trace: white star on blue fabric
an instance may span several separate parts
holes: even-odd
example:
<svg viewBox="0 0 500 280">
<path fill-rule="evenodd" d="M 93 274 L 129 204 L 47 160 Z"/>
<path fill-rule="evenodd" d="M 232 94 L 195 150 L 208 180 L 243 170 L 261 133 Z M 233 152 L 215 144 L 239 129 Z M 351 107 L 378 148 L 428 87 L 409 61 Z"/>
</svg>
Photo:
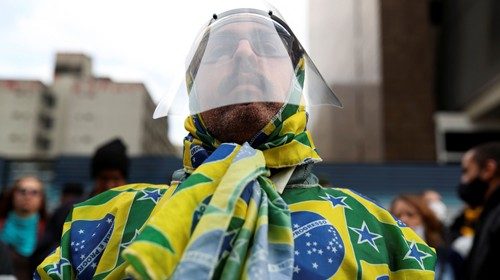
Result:
<svg viewBox="0 0 500 280">
<path fill-rule="evenodd" d="M 409 249 L 409 251 L 408 251 L 403 259 L 413 259 L 418 262 L 419 266 L 423 269 L 426 269 L 424 268 L 423 259 L 433 256 L 432 255 L 423 251 L 420 251 L 417 246 L 415 241 L 411 241 L 411 242 L 408 247 Z"/>
<path fill-rule="evenodd" d="M 379 251 L 377 245 L 375 244 L 375 240 L 383 237 L 382 236 L 382 235 L 375 233 L 371 232 L 367 226 L 365 221 L 363 221 L 361 228 L 348 227 L 352 230 L 358 234 L 358 244 L 367 243 L 373 247 L 378 253 Z"/>
<path fill-rule="evenodd" d="M 299 266 L 297 264 L 295 267 L 294 265 L 293 272 L 293 273 L 297 273 L 297 275 L 300 271 L 301 270 Z"/>
<path fill-rule="evenodd" d="M 352 209 L 349 205 L 348 206 L 345 202 L 345 198 L 346 200 L 347 196 L 340 196 L 336 197 L 327 193 L 326 194 L 326 198 L 325 196 L 321 196 L 319 197 L 327 201 L 331 202 L 331 203 L 334 208 L 338 206 L 339 206 L 353 210 Z"/>
<path fill-rule="evenodd" d="M 144 194 L 141 198 L 137 199 L 138 201 L 143 200 L 148 200 L 148 199 L 152 200 L 156 205 L 162 196 L 160 189 L 155 189 L 157 190 L 149 191 L 142 190 L 143 195 Z"/>
</svg>

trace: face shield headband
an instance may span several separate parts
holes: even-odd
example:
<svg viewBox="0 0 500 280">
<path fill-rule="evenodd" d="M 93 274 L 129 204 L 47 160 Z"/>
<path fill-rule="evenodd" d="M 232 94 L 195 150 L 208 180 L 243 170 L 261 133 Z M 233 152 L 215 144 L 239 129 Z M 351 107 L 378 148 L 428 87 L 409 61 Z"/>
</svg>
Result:
<svg viewBox="0 0 500 280">
<path fill-rule="evenodd" d="M 155 118 L 171 115 L 183 116 L 192 115 L 220 107 L 236 104 L 262 102 L 291 103 L 288 94 L 293 86 L 300 83 L 295 81 L 297 65 L 302 58 L 305 74 L 301 92 L 302 96 L 295 105 L 304 105 L 308 109 L 316 105 L 331 105 L 341 107 L 341 103 L 329 87 L 288 25 L 278 17 L 260 10 L 244 9 L 238 9 L 214 16 L 201 32 L 191 49 L 183 79 L 177 88 L 172 87 L 161 101 L 154 114 Z"/>
</svg>

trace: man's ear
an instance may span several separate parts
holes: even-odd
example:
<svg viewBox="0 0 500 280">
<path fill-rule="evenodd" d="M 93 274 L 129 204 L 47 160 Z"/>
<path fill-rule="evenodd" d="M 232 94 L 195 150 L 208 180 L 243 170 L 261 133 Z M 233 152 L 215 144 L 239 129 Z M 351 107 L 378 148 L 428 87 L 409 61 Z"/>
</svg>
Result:
<svg viewBox="0 0 500 280">
<path fill-rule="evenodd" d="M 488 159 L 486 162 L 482 171 L 481 174 L 482 179 L 488 181 L 495 177 L 498 172 L 499 165 L 496 161 L 492 159 Z"/>
</svg>

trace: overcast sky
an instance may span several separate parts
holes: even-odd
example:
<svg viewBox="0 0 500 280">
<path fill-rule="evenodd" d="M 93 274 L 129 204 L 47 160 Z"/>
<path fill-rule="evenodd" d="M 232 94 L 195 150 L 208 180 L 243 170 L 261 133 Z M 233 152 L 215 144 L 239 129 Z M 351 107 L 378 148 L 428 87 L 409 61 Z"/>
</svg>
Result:
<svg viewBox="0 0 500 280">
<path fill-rule="evenodd" d="M 0 79 L 35 79 L 50 84 L 52 80 L 52 74 L 56 52 L 82 52 L 91 56 L 93 61 L 93 71 L 98 76 L 106 76 L 118 81 L 137 81 L 144 82 L 154 100 L 158 101 L 171 83 L 174 75 L 183 70 L 184 56 L 201 24 L 210 18 L 213 13 L 207 1 L 199 0 L 184 1 L 122 0 L 0 0 Z M 307 20 L 307 0 L 271 0 L 270 3 L 277 7 L 301 41 L 307 48 L 306 24 Z M 170 124 L 170 139 L 177 144 L 181 142 L 184 132 L 182 120 L 171 119 Z"/>
</svg>

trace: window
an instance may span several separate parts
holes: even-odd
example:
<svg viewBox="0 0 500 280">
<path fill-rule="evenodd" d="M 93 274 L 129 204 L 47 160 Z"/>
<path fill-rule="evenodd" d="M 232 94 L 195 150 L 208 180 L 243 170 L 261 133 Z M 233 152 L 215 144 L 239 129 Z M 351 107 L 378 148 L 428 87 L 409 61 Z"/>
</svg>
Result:
<svg viewBox="0 0 500 280">
<path fill-rule="evenodd" d="M 82 66 L 80 65 L 75 65 L 61 64 L 57 64 L 55 69 L 55 73 L 56 75 L 61 74 L 66 74 L 81 75 L 82 71 Z"/>
<path fill-rule="evenodd" d="M 465 152 L 471 148 L 480 144 L 493 141 L 500 141 L 500 131 L 477 131 L 473 132 L 445 132 L 445 145 L 446 151 L 453 152 Z"/>
<path fill-rule="evenodd" d="M 50 116 L 44 115 L 43 114 L 39 116 L 39 122 L 40 126 L 41 126 L 45 129 L 52 129 L 53 125 L 53 120 Z"/>
<path fill-rule="evenodd" d="M 53 108 L 55 106 L 56 102 L 56 100 L 54 96 L 49 93 L 50 92 L 45 91 L 42 96 L 42 99 L 43 105 L 49 108 Z"/>
<path fill-rule="evenodd" d="M 50 149 L 51 144 L 50 140 L 43 136 L 39 135 L 38 135 L 36 139 L 36 144 L 37 148 L 45 151 Z"/>
</svg>

